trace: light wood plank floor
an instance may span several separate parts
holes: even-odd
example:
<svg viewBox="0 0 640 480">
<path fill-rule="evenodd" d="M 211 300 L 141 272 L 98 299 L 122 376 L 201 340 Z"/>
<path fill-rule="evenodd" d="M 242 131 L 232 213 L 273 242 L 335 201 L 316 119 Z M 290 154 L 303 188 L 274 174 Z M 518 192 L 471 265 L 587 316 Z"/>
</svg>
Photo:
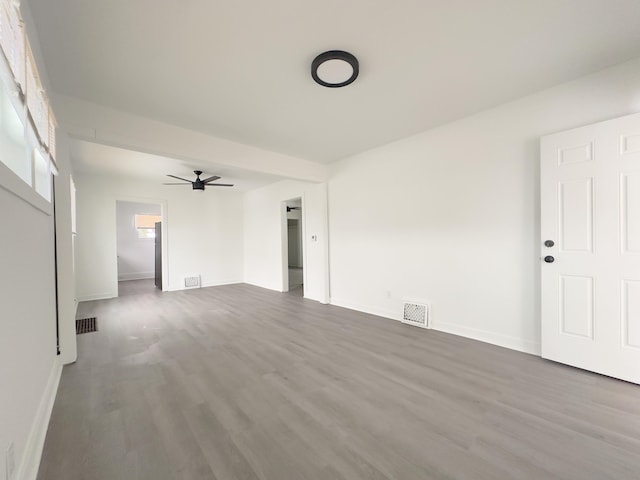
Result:
<svg viewBox="0 0 640 480">
<path fill-rule="evenodd" d="M 120 297 L 132 295 L 149 294 L 155 293 L 156 294 L 162 294 L 161 290 L 156 288 L 154 279 L 143 279 L 137 280 L 118 281 L 118 296 Z"/>
<path fill-rule="evenodd" d="M 536 357 L 434 331 L 426 331 L 384 319 L 242 284 L 171 293 L 138 295 L 81 304 L 79 316 L 97 315 L 100 332 L 78 336 L 79 362 L 65 366 L 49 429 L 38 479 L 42 480 L 218 479 L 308 480 L 393 479 L 534 479 L 619 480 L 640 478 L 640 387 L 546 361 Z"/>
</svg>

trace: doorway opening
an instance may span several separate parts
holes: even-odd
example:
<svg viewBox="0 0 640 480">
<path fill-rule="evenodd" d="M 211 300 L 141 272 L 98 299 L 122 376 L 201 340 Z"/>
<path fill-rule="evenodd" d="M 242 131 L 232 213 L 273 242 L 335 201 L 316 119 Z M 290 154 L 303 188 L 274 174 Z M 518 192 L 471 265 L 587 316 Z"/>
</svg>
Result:
<svg viewBox="0 0 640 480">
<path fill-rule="evenodd" d="M 162 207 L 161 203 L 124 201 L 118 200 L 116 204 L 117 265 L 118 296 L 125 296 L 145 294 L 151 294 L 162 291 L 162 248 L 161 237 Z"/>
<path fill-rule="evenodd" d="M 303 210 L 301 198 L 295 198 L 284 202 L 284 207 L 283 211 L 285 232 L 283 236 L 283 281 L 284 279 L 283 291 L 293 295 L 303 297 L 304 295 L 304 259 L 303 236 Z"/>
</svg>

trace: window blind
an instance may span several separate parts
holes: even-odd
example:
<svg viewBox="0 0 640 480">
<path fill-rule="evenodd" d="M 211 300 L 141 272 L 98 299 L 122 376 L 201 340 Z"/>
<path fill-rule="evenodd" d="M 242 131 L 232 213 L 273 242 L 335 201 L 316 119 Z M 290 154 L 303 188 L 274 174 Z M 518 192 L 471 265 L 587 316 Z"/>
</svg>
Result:
<svg viewBox="0 0 640 480">
<path fill-rule="evenodd" d="M 49 121 L 49 106 L 37 72 L 37 68 L 29 45 L 27 43 L 26 56 L 26 81 L 27 85 L 26 98 L 27 107 L 41 142 L 48 147 L 49 144 L 49 134 L 50 130 Z"/>
<path fill-rule="evenodd" d="M 25 54 L 25 35 L 24 26 L 17 6 L 9 0 L 2 0 L 0 8 L 0 45 L 10 67 L 15 80 L 22 92 L 24 93 L 26 77 Z"/>
<path fill-rule="evenodd" d="M 42 85 L 38 72 L 37 67 L 20 12 L 19 3 L 15 0 L 0 0 L 0 48 L 4 55 L 16 85 L 22 95 L 21 99 L 26 107 L 38 140 L 44 146 L 50 157 L 54 162 L 56 155 L 56 123 L 47 97 Z"/>
<path fill-rule="evenodd" d="M 49 135 L 48 134 L 49 142 L 48 148 L 51 156 L 53 160 L 56 160 L 56 131 L 57 123 L 54 116 L 52 109 L 49 107 L 48 123 Z"/>
</svg>

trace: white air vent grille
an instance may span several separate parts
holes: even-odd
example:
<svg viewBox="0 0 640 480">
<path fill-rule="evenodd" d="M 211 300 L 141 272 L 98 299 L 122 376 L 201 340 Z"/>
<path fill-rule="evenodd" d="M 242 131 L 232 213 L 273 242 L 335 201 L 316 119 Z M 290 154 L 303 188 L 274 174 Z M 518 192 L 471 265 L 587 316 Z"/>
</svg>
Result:
<svg viewBox="0 0 640 480">
<path fill-rule="evenodd" d="M 200 287 L 200 276 L 189 276 L 184 278 L 184 284 L 185 288 L 195 288 Z"/>
<path fill-rule="evenodd" d="M 408 324 L 425 328 L 430 328 L 429 313 L 430 308 L 428 303 L 421 302 L 405 301 L 403 309 L 403 315 L 402 322 Z"/>
</svg>

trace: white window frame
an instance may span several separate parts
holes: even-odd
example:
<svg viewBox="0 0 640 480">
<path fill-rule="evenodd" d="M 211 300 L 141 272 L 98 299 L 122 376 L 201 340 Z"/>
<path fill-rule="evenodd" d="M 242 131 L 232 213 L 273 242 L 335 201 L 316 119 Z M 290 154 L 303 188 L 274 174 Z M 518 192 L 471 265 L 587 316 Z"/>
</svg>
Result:
<svg viewBox="0 0 640 480">
<path fill-rule="evenodd" d="M 6 16 L 4 12 L 14 11 L 17 16 L 21 34 L 24 34 L 24 30 L 19 12 L 10 0 L 0 0 L 0 40 L 0 50 L 4 53 L 0 54 L 0 87 L 6 91 L 15 109 L 24 128 L 25 140 L 27 144 L 24 160 L 30 162 L 30 183 L 21 177 L 5 164 L 0 161 L 0 188 L 10 192 L 48 215 L 53 215 L 53 176 L 58 172 L 49 152 L 44 149 L 44 156 L 47 162 L 48 177 L 50 182 L 49 187 L 49 201 L 36 192 L 34 178 L 35 173 L 34 162 L 34 150 L 43 148 L 42 139 L 36 129 L 36 125 L 30 118 L 26 104 L 26 97 L 22 94 L 24 87 L 18 82 L 25 81 L 15 74 L 10 63 L 12 55 L 15 55 L 15 49 L 8 52 L 3 48 L 12 49 L 13 43 L 7 39 Z M 43 91 L 39 99 L 42 105 L 46 105 L 46 128 L 48 137 L 50 129 L 49 106 Z M 23 48 L 23 55 L 18 54 L 26 63 L 26 48 Z M 27 40 L 25 35 L 24 40 L 26 45 Z M 32 67 L 36 68 L 35 61 Z"/>
</svg>

